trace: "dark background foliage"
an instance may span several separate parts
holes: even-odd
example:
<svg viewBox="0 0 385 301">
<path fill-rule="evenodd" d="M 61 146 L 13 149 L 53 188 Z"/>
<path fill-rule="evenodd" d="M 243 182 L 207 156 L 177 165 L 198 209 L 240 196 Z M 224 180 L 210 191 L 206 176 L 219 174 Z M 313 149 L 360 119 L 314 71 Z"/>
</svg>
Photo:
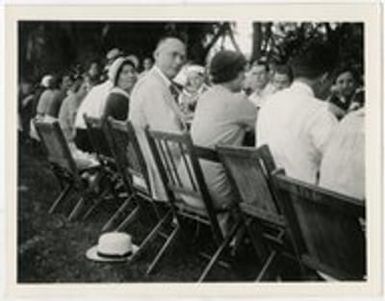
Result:
<svg viewBox="0 0 385 301">
<path fill-rule="evenodd" d="M 236 23 L 232 22 L 99 22 L 84 22 L 20 21 L 19 26 L 19 74 L 21 78 L 36 80 L 46 72 L 54 73 L 74 68 L 78 65 L 85 67 L 93 60 L 98 60 L 102 61 L 107 51 L 114 47 L 119 47 L 128 54 L 135 54 L 141 59 L 147 56 L 151 56 L 159 37 L 168 33 L 178 34 L 185 40 L 188 50 L 188 60 L 203 64 L 211 48 L 226 36 L 230 37 L 235 49 L 239 49 L 234 34 Z M 283 63 L 313 39 L 319 39 L 330 42 L 335 48 L 335 52 L 341 63 L 353 66 L 362 74 L 362 70 L 364 54 L 363 50 L 364 28 L 362 23 L 324 23 L 304 22 L 300 23 L 290 22 L 254 22 L 253 27 L 251 60 L 257 59 L 263 56 L 277 63 Z"/>
</svg>

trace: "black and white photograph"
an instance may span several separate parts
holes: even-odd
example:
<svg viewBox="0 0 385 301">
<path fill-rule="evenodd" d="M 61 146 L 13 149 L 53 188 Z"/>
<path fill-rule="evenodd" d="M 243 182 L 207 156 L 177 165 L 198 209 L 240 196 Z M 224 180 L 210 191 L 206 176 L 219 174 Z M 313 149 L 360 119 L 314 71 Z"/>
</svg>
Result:
<svg viewBox="0 0 385 301">
<path fill-rule="evenodd" d="M 367 165 L 367 105 L 379 105 L 377 99 L 368 99 L 367 23 L 359 20 L 298 20 L 294 18 L 241 18 L 234 14 L 234 18 L 163 18 L 122 20 L 118 18 L 83 19 L 19 18 L 16 23 L 15 76 L 17 91 L 11 102 L 16 111 L 17 161 L 15 236 L 16 240 L 16 284 L 80 284 L 117 283 L 138 284 L 163 283 L 216 283 L 279 284 L 296 283 L 305 284 L 342 283 L 365 285 L 370 278 L 368 225 L 374 228 L 368 209 L 368 182 L 371 178 Z M 378 206 L 380 199 L 371 200 L 371 206 Z"/>
</svg>

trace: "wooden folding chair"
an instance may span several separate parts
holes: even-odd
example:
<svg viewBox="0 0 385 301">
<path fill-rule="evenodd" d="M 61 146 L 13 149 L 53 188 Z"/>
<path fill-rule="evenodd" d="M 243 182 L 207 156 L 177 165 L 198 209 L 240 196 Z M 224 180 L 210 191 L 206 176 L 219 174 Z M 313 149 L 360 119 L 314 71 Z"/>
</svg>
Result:
<svg viewBox="0 0 385 301">
<path fill-rule="evenodd" d="M 200 276 L 198 281 L 200 282 L 206 279 L 209 272 L 228 246 L 232 238 L 238 229 L 239 223 L 236 221 L 227 234 L 223 233 L 220 227 L 217 214 L 221 212 L 230 212 L 229 208 L 220 210 L 215 209 L 207 186 L 204 178 L 199 159 L 203 159 L 218 163 L 220 162 L 216 152 L 212 150 L 194 146 L 190 136 L 187 132 L 181 134 L 173 133 L 167 133 L 146 129 L 146 134 L 149 144 L 167 193 L 171 207 L 177 220 L 178 224 L 158 255 L 150 266 L 148 272 L 151 272 L 174 240 L 181 231 L 185 237 L 189 237 L 185 224 L 185 220 L 191 220 L 210 227 L 215 248 L 215 252 L 209 257 L 209 262 Z M 182 201 L 183 197 L 181 195 L 193 197 L 202 203 L 203 208 L 193 207 Z"/>
<path fill-rule="evenodd" d="M 87 132 L 91 146 L 101 166 L 101 171 L 99 175 L 99 181 L 103 189 L 101 193 L 102 194 L 101 201 L 110 197 L 114 198 L 116 200 L 121 199 L 120 194 L 118 190 L 121 185 L 121 180 L 117 171 L 116 165 L 108 142 L 106 128 L 106 121 L 107 120 L 88 116 L 84 113 L 83 117 L 87 128 Z M 93 205 L 83 217 L 83 220 L 87 218 L 97 206 L 98 204 Z M 127 197 L 127 195 L 122 191 L 123 197 Z"/>
<path fill-rule="evenodd" d="M 129 194 L 128 198 L 123 203 L 118 210 L 104 226 L 102 231 L 113 229 L 117 231 L 124 229 L 134 220 L 138 213 L 145 203 L 149 204 L 156 216 L 156 223 L 141 242 L 137 251 L 130 261 L 132 261 L 142 254 L 153 240 L 158 237 L 165 238 L 165 234 L 161 231 L 163 225 L 171 221 L 172 217 L 172 212 L 168 207 L 162 215 L 157 207 L 156 201 L 153 200 L 151 188 L 146 166 L 143 155 L 134 130 L 130 122 L 126 122 L 115 120 L 111 117 L 109 117 L 106 124 L 107 135 L 116 164 L 118 170 L 123 180 L 126 189 Z M 146 214 L 146 209 L 142 211 Z M 119 225 L 115 226 L 116 222 Z"/>
<path fill-rule="evenodd" d="M 365 206 L 363 201 L 321 188 L 286 176 L 282 172 L 273 174 L 273 187 L 277 192 L 278 198 L 284 209 L 285 216 L 297 245 L 301 261 L 304 265 L 313 270 L 318 271 L 338 280 L 364 280 L 366 272 L 366 251 L 365 234 L 359 219 L 365 219 Z"/>
<path fill-rule="evenodd" d="M 87 132 L 92 148 L 96 154 L 99 160 L 103 164 L 107 164 L 111 163 L 113 156 L 109 145 L 106 136 L 105 125 L 106 127 L 106 119 L 102 118 L 97 118 L 88 116 L 84 113 L 83 117 L 87 128 Z"/>
<path fill-rule="evenodd" d="M 78 168 L 73 158 L 58 121 L 36 121 L 35 124 L 36 128 L 47 154 L 52 170 L 58 179 L 62 189 L 62 191 L 56 200 L 54 201 L 49 210 L 50 214 L 54 212 L 60 203 L 65 200 L 71 191 L 80 193 L 80 199 L 75 206 L 67 218 L 71 220 L 77 217 L 87 203 L 94 200 L 98 201 L 97 195 L 94 195 L 95 188 L 92 184 L 88 186 L 82 178 L 82 174 L 86 172 L 95 172 L 99 171 L 100 166 L 96 164 L 95 166 L 84 168 Z"/>
<path fill-rule="evenodd" d="M 270 174 L 276 167 L 269 149 L 266 145 L 262 146 L 257 149 L 249 147 L 237 147 L 220 145 L 216 148 L 225 168 L 229 181 L 236 196 L 236 200 L 244 219 L 244 229 L 249 237 L 261 263 L 262 267 L 257 277 L 257 281 L 270 280 L 279 275 L 279 260 L 284 250 L 288 248 L 283 238 L 287 238 L 285 221 L 277 202 L 271 186 L 271 179 Z M 252 230 L 251 226 L 252 222 L 257 225 Z M 238 244 L 242 239 L 238 238 Z"/>
</svg>

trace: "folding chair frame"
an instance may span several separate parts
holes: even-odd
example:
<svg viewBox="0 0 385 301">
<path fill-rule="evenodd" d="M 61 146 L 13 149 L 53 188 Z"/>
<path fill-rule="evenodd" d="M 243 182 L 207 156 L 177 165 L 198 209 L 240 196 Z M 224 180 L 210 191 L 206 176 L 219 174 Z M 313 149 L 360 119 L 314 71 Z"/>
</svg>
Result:
<svg viewBox="0 0 385 301">
<path fill-rule="evenodd" d="M 159 171 L 168 196 L 169 201 L 176 219 L 178 223 L 180 231 L 185 231 L 183 218 L 187 218 L 210 226 L 216 250 L 210 259 L 202 274 L 199 277 L 198 282 L 204 281 L 212 268 L 229 244 L 234 235 L 239 229 L 240 224 L 237 220 L 232 228 L 226 236 L 221 232 L 216 214 L 219 211 L 214 209 L 213 202 L 204 178 L 199 159 L 205 159 L 216 163 L 220 163 L 216 151 L 201 147 L 194 146 L 190 136 L 187 132 L 180 133 L 167 133 L 158 131 L 154 131 L 147 128 L 146 134 L 149 145 Z M 200 210 L 179 201 L 178 195 L 181 193 L 187 195 L 199 198 L 204 205 L 204 209 Z M 189 187 L 185 186 L 178 171 L 176 159 L 176 152 L 179 152 L 180 160 L 184 164 L 190 183 Z M 154 262 L 152 268 L 158 263 Z M 167 246 L 164 249 L 166 252 Z"/>
<path fill-rule="evenodd" d="M 80 199 L 76 204 L 69 215 L 68 220 L 72 220 L 79 216 L 80 213 L 85 206 L 86 200 L 88 200 L 91 192 L 95 189 L 94 185 L 86 187 L 80 175 L 85 172 L 99 171 L 99 166 L 92 167 L 79 170 L 76 165 L 59 124 L 58 121 L 49 122 L 37 121 L 35 123 L 36 128 L 46 152 L 53 172 L 57 178 L 62 188 L 61 192 L 57 198 L 52 204 L 48 212 L 52 214 L 57 208 L 67 197 L 71 191 L 76 191 L 80 193 Z M 60 149 L 51 150 L 49 141 L 51 138 L 55 139 L 57 144 L 56 147 Z M 62 156 L 58 156 L 58 151 L 60 152 Z"/>
<path fill-rule="evenodd" d="M 135 206 L 119 225 L 115 229 L 117 232 L 123 229 L 135 219 L 144 202 L 149 203 L 155 212 L 157 219 L 156 224 L 141 242 L 138 250 L 129 261 L 132 262 L 137 259 L 140 255 L 144 253 L 150 243 L 158 237 L 166 238 L 169 237 L 162 232 L 163 226 L 170 223 L 172 219 L 172 213 L 170 208 L 166 208 L 166 212 L 161 216 L 152 197 L 152 193 L 144 158 L 133 127 L 131 123 L 115 120 L 111 117 L 108 117 L 106 125 L 106 135 L 116 162 L 117 169 L 121 175 L 125 187 L 130 196 L 124 202 L 118 210 L 104 226 L 102 231 L 106 231 L 112 228 L 116 222 L 123 216 L 132 203 Z M 133 176 L 137 176 L 140 175 L 144 181 L 146 188 L 141 187 L 135 184 L 133 180 Z M 118 143 L 117 131 L 125 138 L 124 146 Z M 128 152 L 130 147 L 132 157 Z M 173 235 L 177 235 L 175 229 Z"/>
<path fill-rule="evenodd" d="M 279 276 L 278 264 L 283 255 L 298 262 L 294 243 L 287 230 L 285 220 L 273 189 L 272 190 L 271 173 L 276 167 L 269 149 L 266 145 L 262 146 L 257 149 L 249 147 L 239 147 L 219 145 L 217 148 L 218 153 L 224 166 L 230 183 L 236 196 L 235 202 L 242 214 L 241 215 L 244 231 L 249 237 L 259 260 L 263 264 L 256 279 L 257 281 L 272 280 Z M 253 187 L 242 187 L 242 191 L 253 191 L 257 187 L 260 194 L 256 195 L 243 197 L 240 186 L 250 183 L 237 178 L 237 171 L 242 170 L 238 167 L 234 167 L 234 161 L 240 162 L 247 163 L 248 168 L 253 169 L 254 172 L 248 173 L 248 180 L 256 173 L 259 174 L 251 178 Z M 275 229 L 277 234 L 273 235 L 266 232 L 267 229 Z M 254 232 L 250 227 L 251 222 L 257 222 Z M 290 246 L 286 244 L 284 238 L 289 238 Z M 286 250 L 294 247 L 294 252 Z M 246 197 L 256 198 L 251 200 Z M 240 244 L 241 238 L 237 238 Z"/>
<path fill-rule="evenodd" d="M 285 176 L 283 170 L 275 172 L 272 177 L 275 190 L 284 209 L 286 218 L 296 243 L 301 261 L 305 266 L 315 271 L 320 271 L 338 280 L 363 280 L 366 272 L 365 264 L 365 234 L 358 219 L 365 219 L 365 206 L 363 201 L 353 198 Z M 308 222 L 316 219 L 318 223 L 324 222 L 323 227 L 329 227 L 335 223 L 342 225 L 343 229 L 335 227 L 326 231 L 322 229 L 314 229 Z M 335 243 L 324 245 L 328 241 L 334 241 Z M 308 231 L 310 226 L 313 231 Z"/>
<path fill-rule="evenodd" d="M 119 184 L 119 177 L 116 170 L 116 166 L 114 161 L 112 157 L 110 146 L 108 142 L 106 128 L 106 119 L 102 118 L 102 119 L 90 117 L 85 114 L 83 116 L 87 129 L 87 133 L 92 147 L 101 166 L 101 178 L 107 181 L 107 186 L 103 192 L 103 198 L 111 197 L 118 201 L 120 195 L 116 192 L 116 188 Z M 96 204 L 84 215 L 83 219 L 86 219 L 92 212 L 96 208 L 98 204 Z"/>
</svg>

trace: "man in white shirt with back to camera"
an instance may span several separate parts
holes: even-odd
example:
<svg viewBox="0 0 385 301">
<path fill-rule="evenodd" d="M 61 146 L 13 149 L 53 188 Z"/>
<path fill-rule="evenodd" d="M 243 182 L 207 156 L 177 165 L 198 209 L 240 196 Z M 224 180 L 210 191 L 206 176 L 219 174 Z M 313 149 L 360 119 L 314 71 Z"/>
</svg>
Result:
<svg viewBox="0 0 385 301">
<path fill-rule="evenodd" d="M 316 185 L 321 160 L 327 143 L 331 134 L 337 125 L 337 119 L 325 107 L 325 103 L 316 97 L 331 85 L 328 79 L 329 73 L 335 66 L 334 55 L 329 47 L 322 43 L 312 42 L 308 47 L 296 55 L 291 61 L 294 75 L 294 83 L 288 88 L 273 94 L 260 110 L 256 125 L 256 147 L 267 144 L 278 167 L 283 168 L 288 176 Z"/>
</svg>

